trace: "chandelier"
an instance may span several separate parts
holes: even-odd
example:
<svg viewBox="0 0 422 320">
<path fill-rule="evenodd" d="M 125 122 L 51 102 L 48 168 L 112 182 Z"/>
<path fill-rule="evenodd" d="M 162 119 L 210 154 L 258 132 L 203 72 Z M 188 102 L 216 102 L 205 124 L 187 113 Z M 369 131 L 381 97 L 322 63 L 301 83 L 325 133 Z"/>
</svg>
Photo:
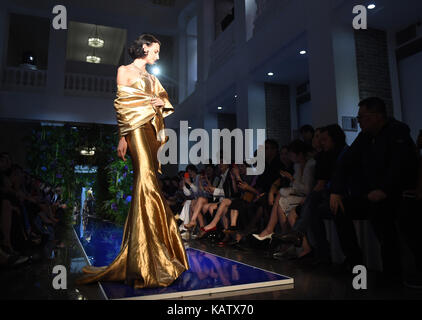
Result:
<svg viewBox="0 0 422 320">
<path fill-rule="evenodd" d="M 95 35 L 92 37 L 88 38 L 88 45 L 91 47 L 98 48 L 102 48 L 104 45 L 104 40 L 99 37 L 98 32 L 97 25 L 95 25 Z"/>
<path fill-rule="evenodd" d="M 93 63 L 99 63 L 101 62 L 101 58 L 97 56 L 96 56 L 95 52 L 95 48 L 94 47 L 93 54 L 89 55 L 86 56 L 86 62 Z"/>
</svg>

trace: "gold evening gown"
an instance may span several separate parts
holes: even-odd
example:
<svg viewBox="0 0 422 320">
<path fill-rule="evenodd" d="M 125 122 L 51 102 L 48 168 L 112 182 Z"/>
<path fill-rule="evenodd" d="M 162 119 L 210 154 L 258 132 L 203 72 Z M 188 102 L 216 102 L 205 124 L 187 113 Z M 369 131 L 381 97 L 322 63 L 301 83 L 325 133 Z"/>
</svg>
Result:
<svg viewBox="0 0 422 320">
<path fill-rule="evenodd" d="M 101 267 L 86 266 L 82 269 L 85 275 L 76 282 L 80 284 L 102 281 L 122 281 L 136 288 L 146 288 L 168 286 L 189 268 L 186 252 L 173 213 L 163 196 L 158 183 L 157 172 L 161 172 L 161 166 L 157 159 L 157 149 L 166 142 L 164 132 L 159 133 L 164 127 L 163 118 L 174 112 L 174 108 L 170 103 L 166 92 L 157 78 L 149 73 L 145 73 L 129 86 L 117 85 L 117 97 L 114 102 L 119 130 L 119 136 L 126 136 L 133 166 L 133 189 L 131 206 L 125 223 L 122 242 L 119 254 L 109 266 Z M 154 96 L 162 99 L 165 103 L 163 109 L 155 108 L 150 102 Z"/>
</svg>

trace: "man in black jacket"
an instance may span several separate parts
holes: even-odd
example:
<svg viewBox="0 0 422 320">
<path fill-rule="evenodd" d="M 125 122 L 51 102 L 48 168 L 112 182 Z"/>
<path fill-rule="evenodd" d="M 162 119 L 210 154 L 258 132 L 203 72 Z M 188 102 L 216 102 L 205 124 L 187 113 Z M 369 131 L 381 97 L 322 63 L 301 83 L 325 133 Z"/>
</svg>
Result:
<svg viewBox="0 0 422 320">
<path fill-rule="evenodd" d="M 330 197 L 330 207 L 333 215 L 343 215 L 344 219 L 340 219 L 344 225 L 345 221 L 351 226 L 353 218 L 365 216 L 370 219 L 372 226 L 381 246 L 381 250 L 384 275 L 391 279 L 399 277 L 401 272 L 398 237 L 395 225 L 397 209 L 403 190 L 410 189 L 415 183 L 415 175 L 417 164 L 415 145 L 409 133 L 410 131 L 407 125 L 394 119 L 387 118 L 385 104 L 381 99 L 374 97 L 363 100 L 359 104 L 358 120 L 362 131 L 344 155 L 334 174 L 332 181 L 332 193 Z M 339 232 L 343 250 L 351 266 L 362 263 L 361 253 L 354 234 Z M 353 230 L 353 227 L 348 227 L 341 230 Z"/>
</svg>

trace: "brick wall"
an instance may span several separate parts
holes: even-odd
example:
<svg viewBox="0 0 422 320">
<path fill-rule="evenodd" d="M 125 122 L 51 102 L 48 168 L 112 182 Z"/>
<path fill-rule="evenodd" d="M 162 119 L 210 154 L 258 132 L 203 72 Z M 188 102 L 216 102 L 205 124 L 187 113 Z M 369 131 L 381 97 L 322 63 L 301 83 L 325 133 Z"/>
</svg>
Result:
<svg viewBox="0 0 422 320">
<path fill-rule="evenodd" d="M 369 29 L 365 30 L 355 30 L 355 39 L 359 90 L 360 100 L 373 96 L 378 96 L 386 102 L 387 108 L 387 113 L 392 116 L 393 112 L 393 108 L 391 84 L 389 69 L 386 31 L 384 31 L 373 29 Z"/>
<path fill-rule="evenodd" d="M 280 146 L 287 144 L 291 141 L 291 129 L 290 106 L 290 96 L 289 87 L 285 85 L 270 84 L 266 83 L 265 86 L 266 118 L 267 128 L 267 137 L 276 140 Z"/>
</svg>

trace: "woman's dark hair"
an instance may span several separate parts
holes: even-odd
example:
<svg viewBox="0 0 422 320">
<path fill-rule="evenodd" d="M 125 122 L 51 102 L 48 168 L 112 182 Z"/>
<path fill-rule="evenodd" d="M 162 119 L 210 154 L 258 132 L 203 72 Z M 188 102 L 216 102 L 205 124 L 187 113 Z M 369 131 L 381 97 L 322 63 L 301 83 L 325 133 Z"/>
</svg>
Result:
<svg viewBox="0 0 422 320">
<path fill-rule="evenodd" d="M 186 168 L 186 172 L 189 170 L 194 172 L 197 173 L 198 171 L 196 166 L 192 164 L 189 164 Z"/>
<path fill-rule="evenodd" d="M 143 58 L 147 55 L 143 48 L 144 43 L 145 44 L 149 47 L 150 46 L 154 43 L 159 43 L 157 44 L 161 45 L 161 43 L 157 38 L 150 34 L 141 34 L 137 39 L 133 41 L 132 45 L 128 48 L 128 53 L 129 55 L 132 59 Z"/>
<path fill-rule="evenodd" d="M 298 139 L 291 142 L 288 147 L 289 152 L 292 152 L 296 154 L 300 154 L 301 153 L 305 155 L 305 156 L 310 152 L 310 148 L 306 143 L 301 140 Z"/>
<path fill-rule="evenodd" d="M 336 149 L 344 147 L 346 144 L 346 137 L 344 132 L 342 128 L 337 124 L 332 124 L 322 128 L 321 133 L 323 132 L 327 132 L 327 133 L 332 139 L 335 146 L 333 147 Z"/>
<path fill-rule="evenodd" d="M 315 131 L 313 127 L 310 125 L 304 125 L 299 129 L 301 130 L 299 130 L 301 134 L 306 133 L 304 132 L 309 132 L 313 134 L 311 135 L 313 135 Z"/>
</svg>

